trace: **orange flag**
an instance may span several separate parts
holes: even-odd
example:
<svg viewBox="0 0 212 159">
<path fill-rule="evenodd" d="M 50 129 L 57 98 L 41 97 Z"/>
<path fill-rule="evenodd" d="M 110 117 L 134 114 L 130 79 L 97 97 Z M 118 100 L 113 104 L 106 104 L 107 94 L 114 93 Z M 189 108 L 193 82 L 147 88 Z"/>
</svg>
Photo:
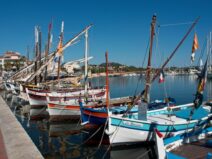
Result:
<svg viewBox="0 0 212 159">
<path fill-rule="evenodd" d="M 195 56 L 195 52 L 199 47 L 198 41 L 197 34 L 195 33 L 193 41 L 192 49 L 191 60 L 193 62 L 194 62 Z"/>
</svg>

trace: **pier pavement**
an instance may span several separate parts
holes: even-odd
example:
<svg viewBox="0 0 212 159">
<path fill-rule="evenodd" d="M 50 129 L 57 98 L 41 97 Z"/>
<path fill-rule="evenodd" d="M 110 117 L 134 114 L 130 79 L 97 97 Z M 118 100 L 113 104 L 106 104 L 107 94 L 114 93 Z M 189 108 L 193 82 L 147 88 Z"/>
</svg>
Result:
<svg viewBox="0 0 212 159">
<path fill-rule="evenodd" d="M 0 159 L 43 159 L 43 157 L 31 139 L 25 131 L 19 122 L 11 111 L 9 107 L 5 102 L 1 96 L 0 97 L 0 148 Z"/>
</svg>

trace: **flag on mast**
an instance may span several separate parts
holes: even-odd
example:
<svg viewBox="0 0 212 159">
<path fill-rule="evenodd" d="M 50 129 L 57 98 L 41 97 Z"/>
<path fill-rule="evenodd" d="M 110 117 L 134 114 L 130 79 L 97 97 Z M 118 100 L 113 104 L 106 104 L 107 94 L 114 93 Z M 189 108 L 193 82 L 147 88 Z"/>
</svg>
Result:
<svg viewBox="0 0 212 159">
<path fill-rule="evenodd" d="M 165 76 L 163 70 L 160 72 L 159 81 L 159 83 L 161 83 L 165 81 Z"/>
<path fill-rule="evenodd" d="M 200 76 L 200 78 L 197 91 L 199 91 L 197 92 L 203 94 L 203 92 L 207 79 L 207 66 L 208 68 L 207 63 L 207 59 L 206 62 Z"/>
<path fill-rule="evenodd" d="M 191 61 L 192 62 L 194 62 L 195 58 L 195 52 L 199 47 L 198 38 L 196 33 L 195 32 L 194 36 L 192 48 Z"/>
<path fill-rule="evenodd" d="M 197 89 L 197 91 L 195 97 L 194 104 L 195 108 L 197 108 L 202 104 L 203 100 L 203 93 L 207 80 L 207 70 L 208 66 L 207 64 L 208 60 L 208 56 L 206 60 L 206 61 L 200 75 L 198 84 Z"/>
</svg>

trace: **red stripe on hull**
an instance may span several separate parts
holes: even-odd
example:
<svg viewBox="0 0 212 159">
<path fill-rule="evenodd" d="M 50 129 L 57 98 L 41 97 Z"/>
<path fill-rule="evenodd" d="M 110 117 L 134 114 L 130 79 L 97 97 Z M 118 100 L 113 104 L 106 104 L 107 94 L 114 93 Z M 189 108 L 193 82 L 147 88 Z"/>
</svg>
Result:
<svg viewBox="0 0 212 159">
<path fill-rule="evenodd" d="M 58 104 L 48 103 L 48 108 L 50 108 L 55 109 L 53 108 L 58 109 L 56 108 L 61 109 L 59 108 L 70 110 L 80 110 L 80 106 L 78 105 L 62 105 Z M 97 106 L 84 106 L 88 108 L 93 108 Z"/>
<path fill-rule="evenodd" d="M 85 112 L 83 113 L 89 116 L 92 116 L 102 118 L 107 118 L 108 116 L 108 114 L 107 113 L 97 112 L 93 112 L 86 110 L 82 111 Z"/>
<path fill-rule="evenodd" d="M 59 108 L 73 110 L 80 110 L 80 106 L 65 106 L 57 104 L 48 103 L 48 108 L 54 108 L 52 109 L 57 108 L 55 109 Z"/>
<path fill-rule="evenodd" d="M 45 100 L 46 102 L 46 96 L 43 96 L 31 94 L 30 93 L 28 94 L 30 98 L 37 100 Z"/>
</svg>

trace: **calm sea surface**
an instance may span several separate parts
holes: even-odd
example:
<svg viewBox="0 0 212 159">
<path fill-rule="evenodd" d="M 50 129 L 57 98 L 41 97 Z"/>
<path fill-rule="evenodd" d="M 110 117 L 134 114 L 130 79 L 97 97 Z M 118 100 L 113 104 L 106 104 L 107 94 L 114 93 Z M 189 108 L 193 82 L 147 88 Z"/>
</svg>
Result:
<svg viewBox="0 0 212 159">
<path fill-rule="evenodd" d="M 23 117 L 17 112 L 17 117 L 20 122 L 33 141 L 45 158 L 50 159 L 62 159 L 71 158 L 75 159 L 82 158 L 93 158 L 97 159 L 102 158 L 121 159 L 130 158 L 128 159 L 141 158 L 155 158 L 155 153 L 152 146 L 121 147 L 114 149 L 110 149 L 107 137 L 104 137 L 101 144 L 99 144 L 103 133 L 102 131 L 97 131 L 98 129 L 92 131 L 84 130 L 80 130 L 80 123 L 49 123 L 47 119 L 42 120 L 38 121 L 28 121 L 28 119 Z M 151 87 L 151 100 L 159 99 L 163 99 L 166 97 L 172 97 L 176 99 L 177 104 L 189 103 L 193 101 L 197 85 L 197 80 L 196 76 L 166 76 L 164 83 L 160 84 L 156 81 Z M 144 86 L 144 79 L 137 76 L 126 76 L 124 77 L 110 77 L 110 90 L 111 98 L 127 96 L 131 96 L 135 95 L 143 90 Z M 212 87 L 212 80 L 208 79 L 206 90 L 204 96 L 204 100 L 211 99 L 212 95 L 211 89 Z M 101 86 L 105 85 L 105 77 L 95 78 L 91 79 L 92 86 Z"/>
</svg>

